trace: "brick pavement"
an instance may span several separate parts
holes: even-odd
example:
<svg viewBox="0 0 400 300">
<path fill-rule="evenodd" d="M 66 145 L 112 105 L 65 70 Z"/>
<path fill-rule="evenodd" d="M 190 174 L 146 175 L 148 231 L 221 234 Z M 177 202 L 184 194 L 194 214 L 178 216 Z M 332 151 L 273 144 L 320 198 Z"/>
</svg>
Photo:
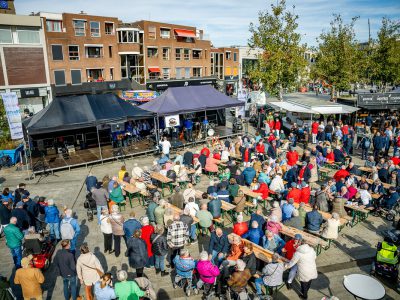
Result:
<svg viewBox="0 0 400 300">
<path fill-rule="evenodd" d="M 26 182 L 32 195 L 39 195 L 54 199 L 59 207 L 66 205 L 73 208 L 81 225 L 82 233 L 79 243 L 87 242 L 90 248 L 100 260 L 105 270 L 115 273 L 120 268 L 128 270 L 130 278 L 134 278 L 134 270 L 129 268 L 127 258 L 122 255 L 118 258 L 112 255 L 102 253 L 102 236 L 96 222 L 87 222 L 86 217 L 86 212 L 83 206 L 85 191 L 84 180 L 90 169 L 94 175 L 101 179 L 106 174 L 111 175 L 116 174 L 122 164 L 121 161 L 102 165 L 97 165 L 87 169 L 83 168 L 56 173 L 57 176 L 50 176 L 43 178 L 37 183 L 37 178 L 31 181 L 26 181 L 27 172 L 16 172 L 11 169 L 2 170 L 1 177 L 5 178 L 2 187 L 10 186 L 13 190 L 19 182 Z M 374 256 L 376 243 L 381 240 L 380 232 L 386 229 L 391 225 L 379 218 L 371 217 L 366 221 L 353 228 L 345 228 L 329 250 L 323 252 L 317 259 L 318 268 L 322 271 L 312 285 L 308 299 L 319 299 L 327 295 L 335 295 L 341 299 L 352 299 L 351 295 L 342 286 L 343 275 L 354 273 L 369 273 L 369 265 L 365 265 L 369 258 Z M 144 271 L 153 284 L 158 294 L 158 299 L 187 299 L 181 289 L 173 290 L 170 277 L 159 277 L 152 269 Z M 46 280 L 44 286 L 44 299 L 63 299 L 62 292 L 62 281 L 55 274 L 54 270 L 51 266 L 45 274 Z M 3 237 L 0 241 L 0 252 L 3 259 L 0 262 L 0 275 L 13 278 L 13 265 L 12 260 Z M 196 258 L 201 250 L 208 247 L 208 237 L 199 237 L 199 243 L 188 246 L 192 256 Z M 126 160 L 127 170 L 131 170 L 135 162 L 142 166 L 151 164 L 153 157 L 149 156 Z M 288 291 L 284 286 L 275 299 L 298 299 L 297 295 L 294 290 Z M 385 282 L 387 294 L 386 299 L 398 299 L 398 294 Z M 204 175 L 198 189 L 205 190 L 208 184 L 208 180 Z M 146 213 L 144 208 L 140 206 L 135 208 L 138 218 Z M 124 214 L 128 215 L 130 211 L 129 204 Z M 14 287 L 18 295 L 20 291 L 18 287 Z M 190 296 L 194 299 L 200 299 L 200 296 Z M 231 226 L 225 230 L 231 232 Z M 126 250 L 123 242 L 122 251 Z M 357 261 L 361 261 L 359 267 Z M 85 293 L 81 288 L 81 294 Z"/>
</svg>

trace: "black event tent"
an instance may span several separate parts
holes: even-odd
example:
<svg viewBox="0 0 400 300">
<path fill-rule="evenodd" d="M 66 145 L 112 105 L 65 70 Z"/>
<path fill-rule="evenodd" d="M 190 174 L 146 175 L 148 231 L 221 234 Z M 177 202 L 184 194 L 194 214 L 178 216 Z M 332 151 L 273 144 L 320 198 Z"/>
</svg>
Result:
<svg viewBox="0 0 400 300">
<path fill-rule="evenodd" d="M 233 107 L 242 106 L 245 104 L 244 103 L 227 96 L 208 85 L 201 86 L 193 86 L 169 88 L 162 95 L 151 101 L 140 106 L 140 108 L 156 113 L 159 116 L 163 116 L 200 111 L 213 110 Z"/>
<path fill-rule="evenodd" d="M 70 130 L 82 128 L 93 127 L 100 124 L 107 124 L 115 122 L 123 122 L 129 120 L 151 118 L 154 114 L 132 105 L 126 102 L 113 94 L 95 94 L 93 95 L 83 95 L 73 96 L 55 97 L 53 101 L 46 107 L 38 113 L 23 122 L 25 127 L 30 135 L 41 134 L 58 131 Z"/>
</svg>

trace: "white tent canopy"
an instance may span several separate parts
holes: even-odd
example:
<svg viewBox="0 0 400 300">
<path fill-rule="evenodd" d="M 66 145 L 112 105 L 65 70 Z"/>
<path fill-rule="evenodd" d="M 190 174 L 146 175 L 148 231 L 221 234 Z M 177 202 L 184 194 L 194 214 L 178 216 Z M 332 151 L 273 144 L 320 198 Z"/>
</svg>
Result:
<svg viewBox="0 0 400 300">
<path fill-rule="evenodd" d="M 309 113 L 314 113 L 312 110 L 305 108 L 301 106 L 292 104 L 287 102 L 281 101 L 283 102 L 268 102 L 270 103 L 267 103 L 275 108 L 281 109 L 292 112 Z"/>
</svg>

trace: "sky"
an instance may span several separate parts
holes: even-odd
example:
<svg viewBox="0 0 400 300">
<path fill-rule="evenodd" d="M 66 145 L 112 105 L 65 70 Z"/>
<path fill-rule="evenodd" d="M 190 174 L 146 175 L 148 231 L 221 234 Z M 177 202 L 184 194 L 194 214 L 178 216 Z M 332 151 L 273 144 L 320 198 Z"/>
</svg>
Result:
<svg viewBox="0 0 400 300">
<path fill-rule="evenodd" d="M 270 9 L 271 4 L 277 0 L 199 0 L 195 1 L 191 0 L 93 0 L 15 0 L 17 14 L 29 14 L 33 12 L 63 12 L 78 13 L 82 11 L 91 15 L 110 16 L 117 17 L 125 22 L 129 22 L 141 20 L 149 20 L 177 24 L 193 26 L 204 30 L 206 35 L 216 47 L 236 45 L 247 45 L 249 37 L 249 23 L 258 23 L 258 14 L 260 10 Z M 317 46 L 316 39 L 323 30 L 328 30 L 334 13 L 341 14 L 346 22 L 350 21 L 353 16 L 360 16 L 355 27 L 356 37 L 360 42 L 368 40 L 368 19 L 370 19 L 372 37 L 376 37 L 376 33 L 380 26 L 382 17 L 387 17 L 400 22 L 400 0 L 287 0 L 287 7 L 299 15 L 299 26 L 298 31 L 302 36 L 302 42 L 310 46 Z"/>
</svg>

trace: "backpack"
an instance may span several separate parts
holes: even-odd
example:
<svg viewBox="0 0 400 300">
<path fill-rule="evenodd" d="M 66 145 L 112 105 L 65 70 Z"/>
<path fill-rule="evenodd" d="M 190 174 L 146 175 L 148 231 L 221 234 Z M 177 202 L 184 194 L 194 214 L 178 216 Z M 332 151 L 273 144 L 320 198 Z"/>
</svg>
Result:
<svg viewBox="0 0 400 300">
<path fill-rule="evenodd" d="M 75 235 L 75 231 L 72 225 L 71 224 L 72 218 L 71 218 L 67 221 L 64 219 L 62 220 L 60 228 L 60 231 L 62 239 L 66 239 L 71 240 L 73 239 Z"/>
<path fill-rule="evenodd" d="M 369 148 L 371 143 L 369 139 L 367 137 L 364 142 L 364 146 L 366 149 Z"/>
</svg>

